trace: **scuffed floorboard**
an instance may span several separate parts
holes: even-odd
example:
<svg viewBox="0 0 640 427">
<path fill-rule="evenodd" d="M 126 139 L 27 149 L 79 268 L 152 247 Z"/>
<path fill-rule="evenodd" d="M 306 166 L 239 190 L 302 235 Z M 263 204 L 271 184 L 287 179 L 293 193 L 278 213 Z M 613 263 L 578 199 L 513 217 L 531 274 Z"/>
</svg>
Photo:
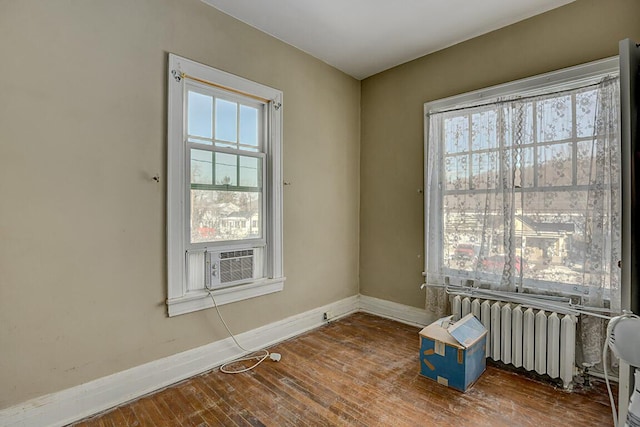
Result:
<svg viewBox="0 0 640 427">
<path fill-rule="evenodd" d="M 269 350 L 283 354 L 281 362 L 266 361 L 253 371 L 237 375 L 227 375 L 216 370 L 190 379 L 74 425 L 79 427 L 98 426 L 360 426 L 543 426 L 558 425 L 603 426 L 612 425 L 606 390 L 601 383 L 571 393 L 517 374 L 489 366 L 473 387 L 464 393 L 449 389 L 419 375 L 419 349 L 418 328 L 363 313 L 358 313 L 277 345 Z"/>
</svg>

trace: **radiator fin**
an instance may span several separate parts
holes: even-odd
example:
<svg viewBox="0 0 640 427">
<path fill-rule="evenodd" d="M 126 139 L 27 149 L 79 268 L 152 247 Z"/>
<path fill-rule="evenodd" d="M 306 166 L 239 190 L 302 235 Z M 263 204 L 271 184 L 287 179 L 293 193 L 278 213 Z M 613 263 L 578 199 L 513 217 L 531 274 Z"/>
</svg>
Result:
<svg viewBox="0 0 640 427">
<path fill-rule="evenodd" d="M 465 316 L 471 312 L 471 302 L 470 298 L 466 297 L 462 300 L 461 314 L 461 318 Z"/>
<path fill-rule="evenodd" d="M 546 374 L 546 362 L 547 340 L 547 317 L 544 310 L 539 310 L 535 317 L 534 335 L 535 335 L 534 341 L 535 351 L 534 349 L 535 371 L 541 374 Z"/>
<path fill-rule="evenodd" d="M 501 315 L 501 333 L 500 337 L 501 345 L 501 361 L 508 364 L 512 362 L 512 311 L 510 304 L 506 304 L 502 306 Z"/>
<path fill-rule="evenodd" d="M 511 362 L 516 368 L 522 367 L 523 361 L 523 334 L 518 332 L 523 330 L 523 316 L 522 307 L 519 305 L 513 309 L 511 314 L 512 324 L 512 343 Z"/>
<path fill-rule="evenodd" d="M 569 384 L 572 380 L 574 371 L 576 334 L 576 321 L 571 315 L 564 315 L 561 321 L 560 344 L 560 377 L 565 385 Z"/>
<path fill-rule="evenodd" d="M 571 384 L 575 367 L 576 317 L 571 315 L 565 315 L 503 302 L 456 296 L 452 299 L 453 319 L 459 319 L 470 312 L 478 318 L 488 331 L 486 338 L 486 356 L 498 361 L 531 371 L 561 379 L 566 388 Z"/>
<path fill-rule="evenodd" d="M 495 360 L 500 360 L 501 350 L 501 307 L 499 302 L 494 302 L 491 306 L 491 320 L 489 334 L 491 334 L 491 358 Z"/>
<path fill-rule="evenodd" d="M 547 374 L 553 378 L 558 378 L 560 375 L 560 319 L 556 313 L 552 313 L 547 319 Z"/>
<path fill-rule="evenodd" d="M 453 321 L 457 321 L 461 319 L 461 297 L 456 295 L 453 299 L 452 307 L 453 313 Z"/>
<path fill-rule="evenodd" d="M 480 320 L 484 327 L 489 331 L 491 330 L 491 310 L 490 301 L 486 300 L 481 303 L 481 316 Z M 486 334 L 486 357 L 491 357 L 491 343 L 492 341 L 490 332 Z"/>
<path fill-rule="evenodd" d="M 481 301 L 478 299 L 474 299 L 471 303 L 471 311 L 474 316 L 478 319 L 482 318 L 481 317 Z"/>
<path fill-rule="evenodd" d="M 535 338 L 534 331 L 535 319 L 535 315 L 532 308 L 528 308 L 523 315 L 523 366 L 526 370 L 531 371 L 535 369 L 534 357 L 535 353 L 535 344 L 534 346 Z"/>
</svg>

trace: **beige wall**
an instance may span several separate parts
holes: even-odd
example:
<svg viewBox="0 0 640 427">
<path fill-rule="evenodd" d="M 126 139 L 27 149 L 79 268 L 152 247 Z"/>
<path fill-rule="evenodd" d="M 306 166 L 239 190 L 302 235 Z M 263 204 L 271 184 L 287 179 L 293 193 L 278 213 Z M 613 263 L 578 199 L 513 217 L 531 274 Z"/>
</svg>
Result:
<svg viewBox="0 0 640 427">
<path fill-rule="evenodd" d="M 286 281 L 284 292 L 224 306 L 221 310 L 232 330 L 239 333 L 358 293 L 360 82 L 301 52 L 216 11 L 198 0 L 98 0 L 72 1 L 0 0 L 0 311 L 0 408 L 2 408 L 227 337 L 213 309 L 168 319 L 166 315 L 165 197 L 167 53 L 172 52 L 284 91 L 284 178 L 293 185 L 285 187 L 284 212 L 284 252 Z M 162 177 L 159 185 L 150 178 L 157 172 Z"/>
<path fill-rule="evenodd" d="M 197 0 L 97 0 L 75 1 L 0 0 L 0 215 L 0 408 L 53 392 L 227 337 L 213 310 L 207 310 L 169 319 L 166 315 L 165 224 L 165 180 L 156 185 L 150 177 L 166 172 L 166 58 L 169 51 L 284 91 L 284 177 L 293 184 L 285 187 L 284 214 L 286 284 L 283 292 L 221 307 L 233 331 L 239 333 L 358 293 L 358 280 L 363 294 L 419 307 L 424 305 L 421 281 L 423 242 L 422 232 L 423 102 L 613 55 L 619 39 L 630 37 L 640 40 L 640 0 L 583 0 L 411 62 L 365 80 L 360 83 L 313 58 L 220 13 Z"/>
<path fill-rule="evenodd" d="M 629 37 L 640 41 L 640 0 L 579 0 L 566 6 L 416 60 L 366 79 L 362 83 L 360 265 L 360 293 L 417 307 L 424 307 L 424 292 L 419 289 L 423 267 L 423 196 L 417 191 L 423 187 L 423 106 L 425 102 L 615 55 L 619 40 Z"/>
</svg>

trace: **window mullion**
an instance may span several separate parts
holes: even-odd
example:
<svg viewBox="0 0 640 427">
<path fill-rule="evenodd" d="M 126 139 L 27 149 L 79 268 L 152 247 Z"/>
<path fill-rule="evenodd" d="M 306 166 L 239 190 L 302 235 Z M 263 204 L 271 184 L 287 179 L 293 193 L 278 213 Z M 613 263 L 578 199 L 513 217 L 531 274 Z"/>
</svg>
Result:
<svg viewBox="0 0 640 427">
<path fill-rule="evenodd" d="M 240 155 L 236 155 L 236 182 L 237 186 L 240 186 Z"/>
<path fill-rule="evenodd" d="M 472 158 L 473 160 L 472 143 L 472 127 L 473 125 L 472 114 L 468 114 L 467 118 L 468 124 L 467 139 L 468 137 L 467 149 L 468 155 L 467 153 L 468 176 L 468 189 L 474 189 L 473 184 L 473 165 Z"/>
<path fill-rule="evenodd" d="M 533 187 L 538 189 L 539 181 L 539 173 L 538 154 L 539 150 L 538 141 L 538 105 L 537 101 L 533 101 L 531 105 L 532 105 L 532 128 L 533 150 Z"/>
<path fill-rule="evenodd" d="M 215 147 L 216 141 L 216 119 L 215 121 L 217 109 L 216 104 L 216 97 L 212 97 L 212 115 L 213 113 L 212 122 L 212 136 L 213 142 L 212 140 L 213 147 Z M 211 164 L 212 172 L 212 184 L 216 185 L 216 153 L 214 150 L 212 153 L 212 166 Z"/>
<path fill-rule="evenodd" d="M 572 181 L 572 185 L 577 185 L 577 144 L 578 146 L 577 137 L 577 119 L 576 110 L 577 112 L 576 99 L 577 95 L 573 92 L 571 96 L 572 122 Z"/>
<path fill-rule="evenodd" d="M 264 158 L 266 153 L 251 151 L 244 151 L 226 147 L 217 147 L 207 144 L 200 144 L 191 142 L 187 142 L 190 148 L 195 148 L 201 150 L 227 154 L 234 155 L 240 155 L 246 157 Z"/>
<path fill-rule="evenodd" d="M 236 139 L 235 144 L 237 149 L 239 149 L 240 145 L 240 120 L 241 116 L 240 114 L 241 108 L 241 104 L 237 103 L 236 104 Z"/>
</svg>

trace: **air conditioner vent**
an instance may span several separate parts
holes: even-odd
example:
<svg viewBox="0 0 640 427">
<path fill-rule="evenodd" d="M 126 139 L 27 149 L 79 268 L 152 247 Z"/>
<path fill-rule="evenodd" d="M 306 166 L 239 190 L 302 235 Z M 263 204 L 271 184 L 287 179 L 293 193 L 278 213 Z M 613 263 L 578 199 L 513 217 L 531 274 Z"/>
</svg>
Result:
<svg viewBox="0 0 640 427">
<path fill-rule="evenodd" d="M 245 250 L 226 251 L 214 252 L 208 252 L 206 267 L 210 271 L 208 287 L 212 288 L 224 286 L 249 280 L 254 277 L 254 249 L 247 249 Z"/>
<path fill-rule="evenodd" d="M 250 249 L 246 250 L 231 251 L 225 252 L 220 252 L 220 257 L 221 259 L 234 258 L 242 257 L 253 256 L 253 249 Z"/>
</svg>

